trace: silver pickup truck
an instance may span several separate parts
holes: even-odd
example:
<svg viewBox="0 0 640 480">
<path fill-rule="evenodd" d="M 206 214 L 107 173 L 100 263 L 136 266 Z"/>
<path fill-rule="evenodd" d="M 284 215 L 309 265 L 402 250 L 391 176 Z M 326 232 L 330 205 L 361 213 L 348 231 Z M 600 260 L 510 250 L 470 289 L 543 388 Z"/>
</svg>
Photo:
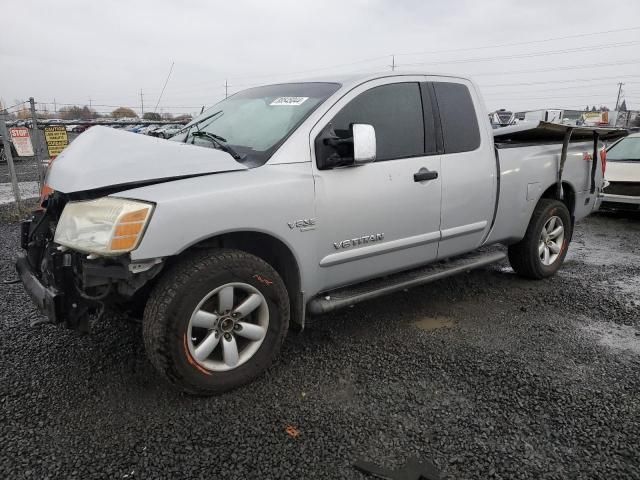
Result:
<svg viewBox="0 0 640 480">
<path fill-rule="evenodd" d="M 306 318 L 507 258 L 517 274 L 537 280 L 555 274 L 564 260 L 575 223 L 595 209 L 602 185 L 601 138 L 612 132 L 547 124 L 492 129 L 476 86 L 465 78 L 419 74 L 384 74 L 263 86 L 242 91 L 213 106 L 169 141 L 96 126 L 80 136 L 53 162 L 46 177 L 48 196 L 22 227 L 23 254 L 16 263 L 23 284 L 48 321 L 87 332 L 105 311 L 142 319 L 145 348 L 152 363 L 165 378 L 185 391 L 200 394 L 219 393 L 251 381 L 272 363 L 289 328 L 302 329 Z"/>
</svg>

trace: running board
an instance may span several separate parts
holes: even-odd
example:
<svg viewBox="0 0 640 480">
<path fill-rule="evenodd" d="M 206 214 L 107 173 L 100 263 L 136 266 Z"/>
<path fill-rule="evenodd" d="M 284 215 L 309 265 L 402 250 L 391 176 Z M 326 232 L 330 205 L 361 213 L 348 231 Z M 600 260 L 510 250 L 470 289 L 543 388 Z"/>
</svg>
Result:
<svg viewBox="0 0 640 480">
<path fill-rule="evenodd" d="M 365 282 L 326 292 L 310 300 L 307 306 L 307 312 L 316 315 L 325 313 L 384 295 L 431 282 L 460 273 L 465 272 L 503 260 L 507 256 L 504 248 L 491 247 L 478 250 L 466 255 L 445 260 L 415 269 L 371 280 Z"/>
</svg>

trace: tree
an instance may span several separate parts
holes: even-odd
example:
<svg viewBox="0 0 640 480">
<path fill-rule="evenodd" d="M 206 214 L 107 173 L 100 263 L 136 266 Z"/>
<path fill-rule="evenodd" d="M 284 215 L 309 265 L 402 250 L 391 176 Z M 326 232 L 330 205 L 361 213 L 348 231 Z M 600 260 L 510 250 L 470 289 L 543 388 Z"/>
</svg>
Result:
<svg viewBox="0 0 640 480">
<path fill-rule="evenodd" d="M 626 100 L 623 100 L 619 107 L 619 111 L 623 111 L 624 112 L 628 111 L 626 104 Z"/>
<path fill-rule="evenodd" d="M 158 121 L 162 120 L 162 116 L 158 113 L 154 112 L 147 112 L 143 114 L 142 118 L 146 120 Z"/>
<path fill-rule="evenodd" d="M 599 111 L 603 112 L 607 112 L 611 110 L 606 106 L 602 105 L 601 105 L 599 109 Z"/>
<path fill-rule="evenodd" d="M 173 114 L 172 114 L 168 112 L 164 112 L 163 114 L 162 112 L 162 118 L 163 120 L 167 120 L 169 121 L 173 120 Z"/>
<path fill-rule="evenodd" d="M 60 118 L 64 120 L 74 120 L 78 119 L 83 120 L 90 120 L 96 118 L 97 116 L 96 112 L 85 105 L 84 107 L 76 106 L 65 106 L 59 109 L 59 114 Z"/>
<path fill-rule="evenodd" d="M 119 107 L 112 112 L 111 115 L 114 118 L 138 118 L 138 116 L 131 108 L 125 107 Z"/>
<path fill-rule="evenodd" d="M 178 122 L 182 122 L 184 121 L 188 122 L 192 120 L 192 116 L 188 114 L 185 114 L 177 116 L 172 119 Z"/>
</svg>

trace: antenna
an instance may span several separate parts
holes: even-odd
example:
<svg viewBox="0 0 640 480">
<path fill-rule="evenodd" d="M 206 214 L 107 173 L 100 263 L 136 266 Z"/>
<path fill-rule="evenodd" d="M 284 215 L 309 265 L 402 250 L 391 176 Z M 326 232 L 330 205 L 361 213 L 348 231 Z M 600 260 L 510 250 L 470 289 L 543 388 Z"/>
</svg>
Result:
<svg viewBox="0 0 640 480">
<path fill-rule="evenodd" d="M 164 84 L 160 95 L 158 99 L 158 101 L 154 109 L 154 112 L 156 112 L 164 92 L 169 79 L 173 69 L 174 65 L 175 62 L 172 62 L 170 69 Z"/>
</svg>

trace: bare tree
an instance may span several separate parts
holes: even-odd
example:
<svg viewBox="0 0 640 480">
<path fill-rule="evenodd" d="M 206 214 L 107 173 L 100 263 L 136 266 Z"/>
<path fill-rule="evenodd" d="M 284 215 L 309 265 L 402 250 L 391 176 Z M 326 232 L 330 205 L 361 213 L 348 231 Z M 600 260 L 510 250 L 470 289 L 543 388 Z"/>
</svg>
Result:
<svg viewBox="0 0 640 480">
<path fill-rule="evenodd" d="M 112 112 L 111 115 L 114 118 L 138 118 L 138 116 L 135 112 L 135 111 L 128 107 L 119 107 Z"/>
</svg>

